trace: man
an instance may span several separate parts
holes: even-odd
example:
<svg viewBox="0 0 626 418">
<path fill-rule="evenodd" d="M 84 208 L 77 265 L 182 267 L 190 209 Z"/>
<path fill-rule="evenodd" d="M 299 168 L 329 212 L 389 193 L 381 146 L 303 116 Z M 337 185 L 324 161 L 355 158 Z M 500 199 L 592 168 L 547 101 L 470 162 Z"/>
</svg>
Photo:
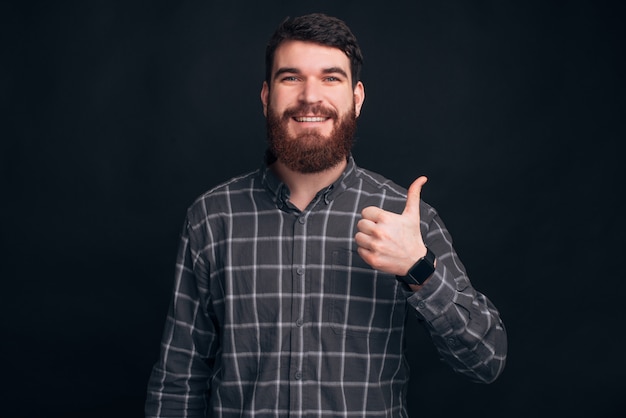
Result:
<svg viewBox="0 0 626 418">
<path fill-rule="evenodd" d="M 506 333 L 492 302 L 473 288 L 451 244 L 451 237 L 434 209 L 419 199 L 425 177 L 418 178 L 407 191 L 379 175 L 358 167 L 350 154 L 356 123 L 366 94 L 359 78 L 362 56 L 355 38 L 342 20 L 315 13 L 283 22 L 270 40 L 266 53 L 266 78 L 260 94 L 267 122 L 269 147 L 263 168 L 233 179 L 205 193 L 189 208 L 179 250 L 174 295 L 165 326 L 161 355 L 150 378 L 145 415 L 152 417 L 330 416 L 407 417 L 405 394 L 409 373 L 403 350 L 406 316 L 416 314 L 429 331 L 441 356 L 457 371 L 478 382 L 491 382 L 503 371 L 506 354 Z"/>
</svg>

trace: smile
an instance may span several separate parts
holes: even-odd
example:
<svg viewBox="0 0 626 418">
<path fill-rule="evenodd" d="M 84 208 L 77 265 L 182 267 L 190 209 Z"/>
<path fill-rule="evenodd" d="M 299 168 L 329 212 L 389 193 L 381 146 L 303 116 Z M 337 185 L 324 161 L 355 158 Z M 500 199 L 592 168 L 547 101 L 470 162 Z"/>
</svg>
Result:
<svg viewBox="0 0 626 418">
<path fill-rule="evenodd" d="M 329 119 L 330 118 L 324 117 L 294 117 L 294 121 L 295 120 L 298 122 L 323 122 Z"/>
</svg>

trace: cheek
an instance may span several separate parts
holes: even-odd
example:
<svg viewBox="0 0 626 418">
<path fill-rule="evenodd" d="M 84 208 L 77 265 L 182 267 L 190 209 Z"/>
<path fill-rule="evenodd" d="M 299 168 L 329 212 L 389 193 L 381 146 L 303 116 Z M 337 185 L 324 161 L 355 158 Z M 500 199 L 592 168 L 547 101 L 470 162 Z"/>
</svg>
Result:
<svg viewBox="0 0 626 418">
<path fill-rule="evenodd" d="M 274 88 L 269 92 L 268 97 L 268 101 L 274 109 L 284 109 L 290 105 L 290 104 L 297 103 L 297 97 L 294 92 L 292 92 L 279 86 Z"/>
<path fill-rule="evenodd" d="M 274 99 L 269 102 L 268 106 L 271 111 L 276 115 L 282 115 L 284 112 L 286 108 L 285 104 L 283 103 L 279 100 Z"/>
<path fill-rule="evenodd" d="M 341 104 L 341 108 L 340 111 L 342 115 L 355 114 L 358 116 L 360 110 L 360 106 L 355 105 L 355 101 L 351 100 L 352 101 L 345 101 L 345 102 Z"/>
</svg>

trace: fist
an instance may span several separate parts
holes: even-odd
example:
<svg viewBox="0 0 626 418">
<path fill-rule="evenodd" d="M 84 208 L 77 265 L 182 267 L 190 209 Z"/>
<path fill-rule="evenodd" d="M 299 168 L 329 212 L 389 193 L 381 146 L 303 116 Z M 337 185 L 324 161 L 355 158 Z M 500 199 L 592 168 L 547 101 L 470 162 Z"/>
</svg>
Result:
<svg viewBox="0 0 626 418">
<path fill-rule="evenodd" d="M 401 215 L 372 206 L 364 208 L 361 214 L 362 218 L 357 224 L 357 232 L 355 238 L 358 248 L 358 252 L 365 262 L 375 269 L 387 273 L 401 276 L 406 275 L 411 267 L 422 257 L 426 254 L 426 248 L 422 238 L 420 227 L 420 209 L 421 189 L 427 180 L 426 176 L 421 176 L 412 183 L 408 190 L 406 206 Z"/>
</svg>

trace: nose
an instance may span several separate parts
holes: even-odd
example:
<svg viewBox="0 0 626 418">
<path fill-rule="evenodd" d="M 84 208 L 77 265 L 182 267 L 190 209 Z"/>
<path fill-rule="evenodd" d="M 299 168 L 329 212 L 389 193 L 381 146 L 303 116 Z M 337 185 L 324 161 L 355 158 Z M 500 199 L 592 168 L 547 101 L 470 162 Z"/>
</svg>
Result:
<svg viewBox="0 0 626 418">
<path fill-rule="evenodd" d="M 322 99 L 321 86 L 314 80 L 307 79 L 302 85 L 302 89 L 300 93 L 300 97 L 299 98 L 301 102 L 308 103 L 319 103 Z"/>
</svg>

